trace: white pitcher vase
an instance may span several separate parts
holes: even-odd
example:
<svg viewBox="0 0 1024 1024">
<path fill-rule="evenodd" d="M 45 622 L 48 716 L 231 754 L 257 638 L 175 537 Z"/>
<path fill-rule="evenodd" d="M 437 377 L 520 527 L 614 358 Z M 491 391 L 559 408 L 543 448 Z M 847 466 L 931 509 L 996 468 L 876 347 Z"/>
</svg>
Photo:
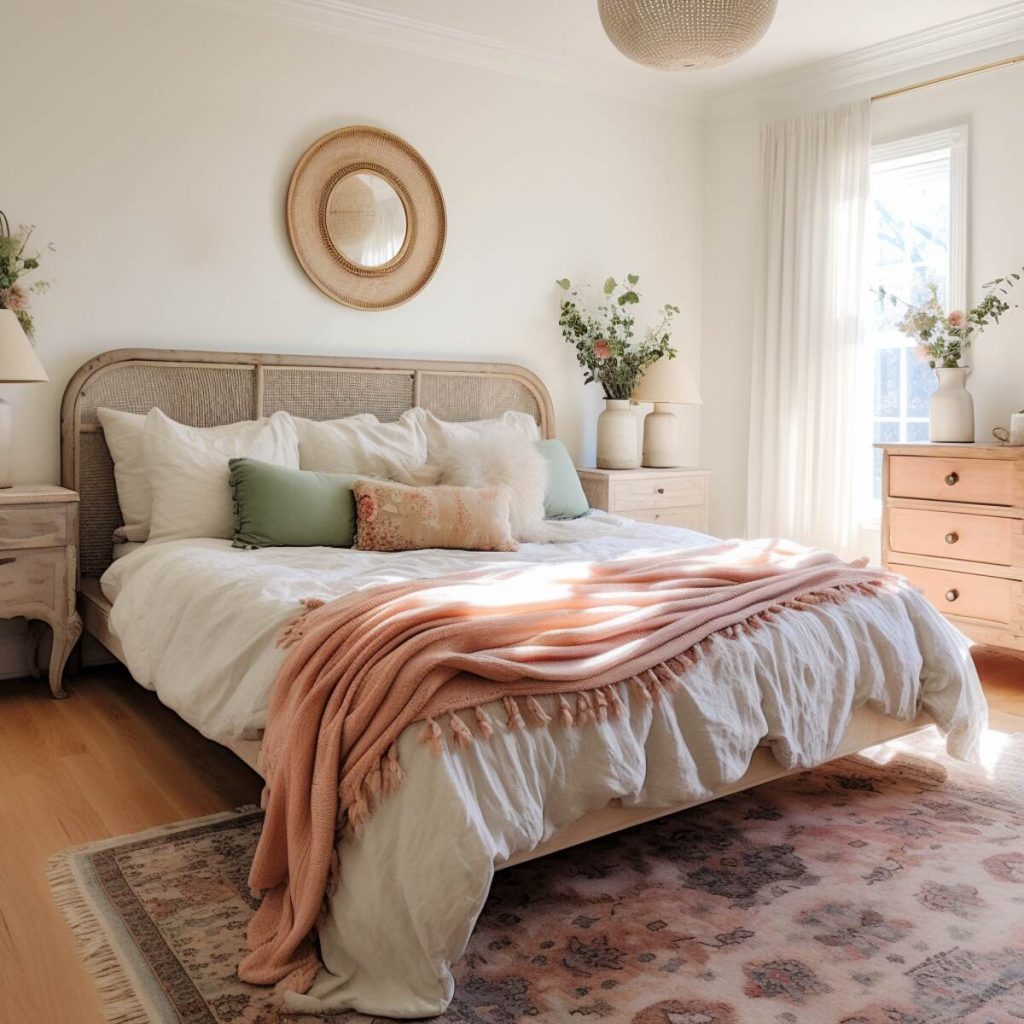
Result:
<svg viewBox="0 0 1024 1024">
<path fill-rule="evenodd" d="M 637 419 L 628 400 L 605 399 L 605 410 L 599 415 L 597 423 L 597 468 L 617 470 L 634 469 L 639 468 Z"/>
<path fill-rule="evenodd" d="M 934 368 L 939 386 L 930 399 L 929 438 L 930 442 L 961 443 L 974 442 L 974 408 L 972 396 L 966 389 L 966 379 L 970 371 L 969 367 Z"/>
</svg>

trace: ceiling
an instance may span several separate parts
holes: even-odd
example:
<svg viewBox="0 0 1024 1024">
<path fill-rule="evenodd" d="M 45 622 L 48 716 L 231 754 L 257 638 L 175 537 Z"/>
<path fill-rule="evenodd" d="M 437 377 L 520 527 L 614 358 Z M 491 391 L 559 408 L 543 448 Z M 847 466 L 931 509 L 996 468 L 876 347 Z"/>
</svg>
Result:
<svg viewBox="0 0 1024 1024">
<path fill-rule="evenodd" d="M 724 67 L 680 77 L 702 90 L 736 86 L 752 80 L 837 56 L 965 17 L 1007 6 L 987 0 L 779 0 L 778 14 L 766 37 L 751 53 Z M 596 0 L 517 0 L 513 3 L 475 0 L 358 0 L 357 6 L 517 48 L 538 52 L 581 65 L 628 64 L 604 36 L 598 17 Z"/>
</svg>

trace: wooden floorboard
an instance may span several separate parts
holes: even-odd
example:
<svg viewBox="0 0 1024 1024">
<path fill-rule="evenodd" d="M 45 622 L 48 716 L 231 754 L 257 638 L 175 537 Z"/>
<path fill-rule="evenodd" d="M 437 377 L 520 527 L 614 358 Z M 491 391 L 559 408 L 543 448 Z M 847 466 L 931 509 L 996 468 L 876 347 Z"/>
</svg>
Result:
<svg viewBox="0 0 1024 1024">
<path fill-rule="evenodd" d="M 120 669 L 109 668 L 86 673 L 69 683 L 70 700 L 53 701 L 41 682 L 0 682 L 0 1024 L 103 1024 L 93 986 L 76 958 L 72 936 L 51 899 L 44 867 L 50 855 L 67 847 L 256 802 L 262 789 L 260 779 L 230 752 L 201 737 Z M 1003 731 L 1024 732 L 1024 657 L 982 650 L 976 657 L 993 712 L 993 726 Z"/>
</svg>

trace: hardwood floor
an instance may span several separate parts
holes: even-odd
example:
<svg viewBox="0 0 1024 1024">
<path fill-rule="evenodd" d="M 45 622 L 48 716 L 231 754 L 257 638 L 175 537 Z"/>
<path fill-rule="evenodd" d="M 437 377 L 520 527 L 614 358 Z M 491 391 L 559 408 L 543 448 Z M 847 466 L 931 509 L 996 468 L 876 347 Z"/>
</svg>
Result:
<svg viewBox="0 0 1024 1024">
<path fill-rule="evenodd" d="M 0 1023 L 5 1024 L 100 1024 L 102 1017 L 92 985 L 76 958 L 72 935 L 51 900 L 45 872 L 47 858 L 56 851 L 98 839 L 122 834 L 259 801 L 261 779 L 230 752 L 204 739 L 118 668 L 88 672 L 69 682 L 70 700 L 52 701 L 43 682 L 0 682 Z"/>
<path fill-rule="evenodd" d="M 92 985 L 76 958 L 72 936 L 51 900 L 45 873 L 46 860 L 55 851 L 101 838 L 129 833 L 258 801 L 261 780 L 228 751 L 202 738 L 119 669 L 102 669 L 83 674 L 70 682 L 71 700 L 53 702 L 42 682 L 0 683 L 0 1024 L 101 1024 L 102 1018 Z M 993 712 L 993 726 L 1003 731 L 1024 732 L 1024 657 L 983 650 L 976 656 Z"/>
</svg>

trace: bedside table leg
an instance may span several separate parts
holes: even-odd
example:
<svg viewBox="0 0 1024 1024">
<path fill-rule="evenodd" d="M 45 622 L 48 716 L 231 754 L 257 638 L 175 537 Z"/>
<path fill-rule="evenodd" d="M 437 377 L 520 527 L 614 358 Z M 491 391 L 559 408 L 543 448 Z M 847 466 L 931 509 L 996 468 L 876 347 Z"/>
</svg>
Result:
<svg viewBox="0 0 1024 1024">
<path fill-rule="evenodd" d="M 54 698 L 61 699 L 67 697 L 67 693 L 63 687 L 63 674 L 65 665 L 72 650 L 82 634 L 83 625 L 79 616 L 74 614 L 63 629 L 53 629 L 53 640 L 49 668 L 49 680 L 51 692 Z"/>
</svg>

